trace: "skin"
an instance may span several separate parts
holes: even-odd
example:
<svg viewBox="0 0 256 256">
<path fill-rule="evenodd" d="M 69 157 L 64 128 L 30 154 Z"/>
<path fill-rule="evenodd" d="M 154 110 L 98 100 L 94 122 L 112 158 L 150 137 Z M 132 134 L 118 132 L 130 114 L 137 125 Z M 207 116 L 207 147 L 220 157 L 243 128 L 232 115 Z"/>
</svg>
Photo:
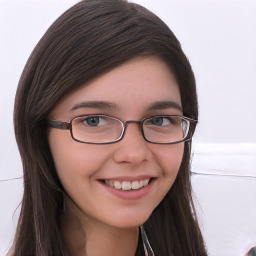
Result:
<svg viewBox="0 0 256 256">
<path fill-rule="evenodd" d="M 66 207 L 62 217 L 62 229 L 64 238 L 71 255 L 106 256 L 130 256 L 135 254 L 138 238 L 138 226 L 142 225 L 149 217 L 152 212 L 162 200 L 172 185 L 177 175 L 181 163 L 184 150 L 184 143 L 164 145 L 148 143 L 144 140 L 137 124 L 132 123 L 128 125 L 124 138 L 116 143 L 104 145 L 95 145 L 75 142 L 71 137 L 69 130 L 61 130 L 53 128 L 49 128 L 48 138 L 50 147 L 59 177 L 67 195 L 65 200 Z M 106 114 L 125 120 L 140 120 L 146 117 L 159 114 L 175 114 L 182 115 L 181 101 L 179 89 L 173 73 L 165 63 L 157 58 L 150 57 L 141 59 L 135 59 L 124 64 L 82 86 L 63 97 L 50 114 L 49 119 L 63 121 L 67 121 L 76 116 L 84 114 Z M 106 179 L 135 180 L 139 177 L 155 177 L 146 195 L 136 199 L 123 199 L 111 192 L 98 180 Z M 112 103 L 109 107 L 95 106 L 82 107 L 80 102 L 101 101 Z M 160 106 L 152 109 L 152 103 L 170 101 L 178 105 L 180 109 L 171 105 Z M 85 232 L 86 234 L 86 248 L 85 245 Z"/>
</svg>

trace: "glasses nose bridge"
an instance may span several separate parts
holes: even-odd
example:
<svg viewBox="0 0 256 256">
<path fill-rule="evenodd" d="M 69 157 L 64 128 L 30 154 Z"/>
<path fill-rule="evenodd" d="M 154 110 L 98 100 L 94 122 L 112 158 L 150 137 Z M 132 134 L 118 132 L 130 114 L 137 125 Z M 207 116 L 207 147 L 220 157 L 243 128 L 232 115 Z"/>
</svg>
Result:
<svg viewBox="0 0 256 256">
<path fill-rule="evenodd" d="M 143 128 L 142 127 L 143 121 L 132 120 L 128 120 L 123 122 L 124 124 L 124 134 L 128 125 L 129 124 L 130 124 L 134 123 L 139 125 L 139 129 L 141 132 Z"/>
</svg>

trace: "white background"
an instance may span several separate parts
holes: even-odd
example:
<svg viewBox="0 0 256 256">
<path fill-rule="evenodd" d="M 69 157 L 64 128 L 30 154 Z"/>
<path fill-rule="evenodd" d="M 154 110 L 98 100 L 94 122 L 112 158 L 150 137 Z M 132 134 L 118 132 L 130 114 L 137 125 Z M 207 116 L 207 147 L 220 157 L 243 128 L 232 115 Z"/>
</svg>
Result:
<svg viewBox="0 0 256 256">
<path fill-rule="evenodd" d="M 210 256 L 236 256 L 244 255 L 247 249 L 256 243 L 256 221 L 254 216 L 256 211 L 256 99 L 256 1 L 236 0 L 214 1 L 200 0 L 196 1 L 172 0 L 137 0 L 136 2 L 146 6 L 166 22 L 178 38 L 193 67 L 197 81 L 200 110 L 199 126 L 195 134 L 193 171 L 201 174 L 193 174 L 193 185 L 197 201 L 197 207 L 203 233 L 206 241 Z M 26 61 L 35 45 L 49 26 L 60 14 L 77 1 L 59 0 L 44 1 L 30 0 L 0 0 L 0 115 L 1 119 L 0 138 L 0 210 L 0 255 L 4 255 L 5 249 L 9 246 L 18 212 L 14 212 L 21 198 L 22 184 L 22 179 L 6 180 L 22 176 L 22 169 L 13 131 L 12 117 L 14 97 L 19 78 Z"/>
</svg>

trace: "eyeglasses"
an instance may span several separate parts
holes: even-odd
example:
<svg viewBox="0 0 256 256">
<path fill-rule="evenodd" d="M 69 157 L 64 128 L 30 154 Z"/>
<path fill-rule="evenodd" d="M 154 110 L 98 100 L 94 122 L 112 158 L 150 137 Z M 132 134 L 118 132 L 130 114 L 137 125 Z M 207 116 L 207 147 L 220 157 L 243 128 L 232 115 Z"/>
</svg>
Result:
<svg viewBox="0 0 256 256">
<path fill-rule="evenodd" d="M 139 121 L 130 120 L 124 121 L 118 118 L 101 114 L 97 114 L 95 115 L 83 115 L 72 118 L 69 122 L 50 120 L 47 121 L 49 126 L 54 128 L 70 130 L 71 136 L 77 142 L 93 144 L 108 144 L 120 141 L 124 136 L 128 124 L 133 123 L 138 124 L 141 132 L 144 138 L 147 142 L 158 144 L 173 144 L 185 141 L 191 140 L 197 120 L 182 116 L 176 115 L 159 115 L 148 117 Z"/>
</svg>

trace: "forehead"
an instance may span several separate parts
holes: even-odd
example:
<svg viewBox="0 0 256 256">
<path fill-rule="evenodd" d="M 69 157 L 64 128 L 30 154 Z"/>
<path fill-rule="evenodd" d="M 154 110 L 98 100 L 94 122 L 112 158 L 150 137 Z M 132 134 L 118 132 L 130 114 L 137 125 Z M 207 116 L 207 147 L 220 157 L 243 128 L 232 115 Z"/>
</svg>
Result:
<svg viewBox="0 0 256 256">
<path fill-rule="evenodd" d="M 72 91 L 62 98 L 52 112 L 52 113 L 60 115 L 72 111 L 76 105 L 84 102 L 95 101 L 107 102 L 113 105 L 117 109 L 131 111 L 137 108 L 146 108 L 155 102 L 166 101 L 171 101 L 175 102 L 181 106 L 181 101 L 179 87 L 174 75 L 170 68 L 162 61 L 156 58 L 151 57 L 149 58 L 135 59 L 125 63 L 85 84 Z"/>
</svg>

